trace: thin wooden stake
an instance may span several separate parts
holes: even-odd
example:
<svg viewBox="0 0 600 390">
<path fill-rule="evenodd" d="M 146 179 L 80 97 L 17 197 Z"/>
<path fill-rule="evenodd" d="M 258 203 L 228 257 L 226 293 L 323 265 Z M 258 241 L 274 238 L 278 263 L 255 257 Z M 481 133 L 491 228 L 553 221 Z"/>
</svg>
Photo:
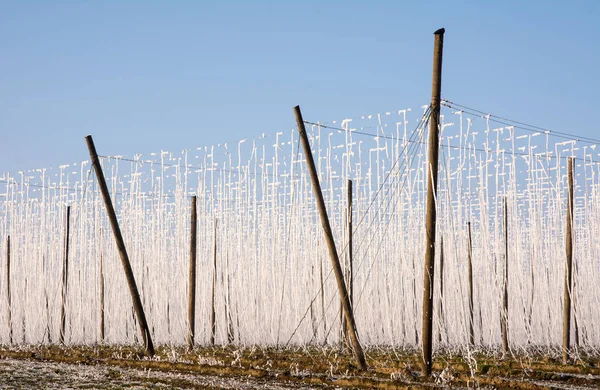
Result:
<svg viewBox="0 0 600 390">
<path fill-rule="evenodd" d="M 348 239 L 347 254 L 346 275 L 346 279 L 348 286 L 349 299 L 352 306 L 353 306 L 353 289 L 354 291 L 353 280 L 353 203 L 352 180 L 348 179 L 347 182 L 347 214 L 346 219 Z M 347 329 L 348 325 L 344 318 L 343 330 L 344 328 L 344 339 L 347 346 L 350 346 L 351 342 Z"/>
<path fill-rule="evenodd" d="M 469 314 L 469 342 L 472 347 L 475 343 L 474 332 L 474 311 L 473 288 L 473 283 L 472 260 L 472 244 L 471 227 L 471 223 L 467 221 L 468 231 L 468 292 Z"/>
<path fill-rule="evenodd" d="M 210 322 L 211 326 L 210 335 L 210 345 L 215 346 L 216 325 L 216 317 L 215 298 L 215 294 L 217 275 L 217 227 L 218 221 L 215 217 L 214 226 L 214 245 L 213 268 L 212 291 L 212 297 L 211 311 Z"/>
<path fill-rule="evenodd" d="M 503 286 L 502 311 L 501 316 L 501 323 L 502 343 L 503 353 L 506 354 L 509 352 L 508 329 L 508 264 L 509 260 L 508 251 L 508 223 L 507 200 L 505 196 L 503 199 L 503 211 L 504 221 L 503 225 L 504 245 L 504 262 L 502 282 Z"/>
<path fill-rule="evenodd" d="M 442 60 L 443 48 L 443 40 L 446 29 L 442 28 L 434 32 L 434 51 L 432 81 L 432 93 L 429 135 L 429 148 L 427 180 L 426 221 L 426 247 L 424 259 L 424 273 L 422 323 L 422 376 L 431 376 L 432 360 L 432 332 L 434 283 L 436 220 L 436 212 L 435 197 L 437 192 L 438 174 L 439 128 L 439 122 L 441 103 Z"/>
<path fill-rule="evenodd" d="M 346 338 L 347 340 L 347 334 L 346 330 L 347 326 L 345 319 L 343 308 L 343 303 L 340 298 L 340 307 L 339 312 L 340 328 L 339 343 L 341 348 L 347 347 Z M 347 238 L 347 209 L 345 209 L 342 215 L 343 219 L 342 223 L 344 227 L 344 237 Z M 346 284 L 348 285 L 346 257 L 344 257 L 343 262 L 343 266 L 342 270 Z"/>
<path fill-rule="evenodd" d="M 7 294 L 8 314 L 8 318 L 9 338 L 10 344 L 13 344 L 13 337 L 12 314 L 11 286 L 10 268 L 11 264 L 11 248 L 10 235 L 8 235 L 6 242 L 7 247 L 6 248 L 6 278 Z"/>
<path fill-rule="evenodd" d="M 446 330 L 445 329 L 443 306 L 444 286 L 444 246 L 443 236 L 440 237 L 440 277 L 439 275 L 440 281 L 440 293 L 438 313 L 439 317 L 438 326 L 438 343 L 442 344 L 442 329 Z"/>
<path fill-rule="evenodd" d="M 323 329 L 324 339 L 323 344 L 327 346 L 327 335 L 328 337 L 327 328 L 327 320 L 325 310 L 325 292 L 324 288 L 323 267 L 323 261 L 321 257 L 320 259 L 319 268 L 320 276 L 321 310 L 321 316 L 323 325 Z"/>
<path fill-rule="evenodd" d="M 23 315 L 22 320 L 22 344 L 27 344 L 27 343 L 26 334 L 27 336 L 26 327 L 26 317 L 27 316 Z M 27 297 L 28 295 L 28 281 L 27 277 L 25 277 L 24 282 L 25 282 L 24 291 L 24 296 Z"/>
<path fill-rule="evenodd" d="M 232 344 L 234 341 L 234 335 L 233 322 L 231 312 L 231 303 L 230 286 L 229 263 L 229 254 L 226 250 L 226 255 L 225 272 L 223 278 L 222 277 L 223 285 L 227 287 L 224 290 L 224 295 L 225 309 L 227 329 L 227 338 L 228 344 Z"/>
<path fill-rule="evenodd" d="M 345 256 L 344 269 L 344 277 L 347 284 L 350 303 L 353 304 L 352 255 L 352 181 L 348 179 L 347 182 L 347 207 L 344 214 L 344 223 L 346 235 L 347 245 Z M 351 344 L 347 329 L 348 325 L 343 314 L 343 310 L 340 310 L 340 319 L 341 323 L 340 332 L 340 342 L 344 347 L 349 348 Z"/>
<path fill-rule="evenodd" d="M 124 270 L 133 304 L 134 309 L 138 320 L 147 355 L 152 358 L 155 353 L 153 344 L 140 297 L 122 235 L 110 196 L 101 165 L 100 166 L 98 155 L 91 135 L 87 135 L 86 140 L 92 163 L 94 167 L 99 185 L 104 201 L 105 205 Z"/>
<path fill-rule="evenodd" d="M 70 218 L 70 206 L 67 206 L 66 213 L 65 231 L 64 240 L 64 256 L 63 260 L 62 281 L 62 292 L 61 315 L 61 326 L 59 336 L 59 343 L 64 345 L 65 341 L 66 319 L 66 306 L 68 283 L 68 268 L 69 246 Z"/>
<path fill-rule="evenodd" d="M 188 349 L 192 350 L 194 346 L 195 330 L 195 312 L 196 290 L 196 278 L 197 244 L 197 196 L 192 196 L 191 203 L 190 239 L 190 255 L 188 297 L 188 326 L 189 326 L 187 338 Z"/>
<path fill-rule="evenodd" d="M 570 344 L 571 302 L 572 304 L 572 266 L 573 250 L 572 233 L 573 213 L 574 209 L 573 198 L 573 179 L 574 169 L 573 158 L 569 158 L 567 166 L 568 182 L 568 206 L 566 216 L 566 232 L 565 237 L 566 261 L 565 268 L 564 291 L 563 320 L 563 340 L 562 363 L 567 364 L 569 360 Z"/>
<path fill-rule="evenodd" d="M 349 326 L 349 332 L 352 343 L 354 355 L 357 363 L 361 370 L 365 370 L 367 367 L 364 353 L 359 341 L 353 312 L 340 263 L 325 205 L 317 173 L 300 108 L 301 107 L 295 106 L 294 111 L 301 140 L 308 167 L 310 174 L 322 225 L 327 243 L 334 273 L 337 282 L 339 294 L 342 300 L 345 316 Z"/>
<path fill-rule="evenodd" d="M 347 251 L 348 261 L 348 281 L 349 295 L 350 301 L 353 305 L 354 280 L 353 265 L 353 184 L 352 180 L 347 180 L 347 187 L 348 217 L 347 221 L 348 225 L 348 247 Z"/>
<path fill-rule="evenodd" d="M 313 300 L 310 305 L 310 310 L 311 322 L 313 333 L 313 339 L 317 339 L 318 335 L 318 333 L 317 320 L 313 303 L 315 302 Z M 315 277 L 315 272 L 314 265 L 315 264 L 311 265 L 311 279 Z M 309 287 L 308 281 L 307 284 L 307 291 Z"/>
<path fill-rule="evenodd" d="M 105 297 L 105 293 L 103 265 L 103 256 L 101 253 L 100 258 L 100 276 L 99 274 L 100 291 L 100 342 L 104 344 L 105 338 L 105 310 L 104 305 Z"/>
</svg>

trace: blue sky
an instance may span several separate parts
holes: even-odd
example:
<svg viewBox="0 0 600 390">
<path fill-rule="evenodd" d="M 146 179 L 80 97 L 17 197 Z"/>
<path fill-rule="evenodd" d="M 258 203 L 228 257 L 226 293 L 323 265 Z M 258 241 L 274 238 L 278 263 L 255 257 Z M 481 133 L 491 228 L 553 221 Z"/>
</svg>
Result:
<svg viewBox="0 0 600 390">
<path fill-rule="evenodd" d="M 452 2 L 350 1 L 255 2 L 249 1 L 0 1 L 0 173 L 54 166 L 88 159 L 84 135 L 93 134 L 100 155 L 127 155 L 208 145 L 294 128 L 293 105 L 300 104 L 306 120 L 325 121 L 411 107 L 416 108 L 430 101 L 433 31 L 446 27 L 442 92 L 447 99 L 502 116 L 564 132 L 598 138 L 597 101 L 600 79 L 595 72 L 600 62 L 600 1 L 555 2 L 551 1 Z"/>
</svg>

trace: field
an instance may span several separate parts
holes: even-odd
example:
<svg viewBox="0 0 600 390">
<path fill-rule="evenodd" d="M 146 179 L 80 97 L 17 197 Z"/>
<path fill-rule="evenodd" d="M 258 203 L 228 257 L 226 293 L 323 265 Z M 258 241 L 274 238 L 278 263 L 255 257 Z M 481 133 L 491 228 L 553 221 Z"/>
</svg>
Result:
<svg viewBox="0 0 600 390">
<path fill-rule="evenodd" d="M 279 383 L 283 386 L 430 386 L 434 385 L 537 386 L 556 381 L 557 386 L 595 386 L 600 343 L 600 240 L 600 167 L 592 140 L 565 140 L 564 136 L 446 103 L 442 117 L 435 259 L 433 323 L 437 374 L 432 383 L 415 375 L 421 334 L 425 240 L 426 142 L 427 107 L 421 117 L 406 109 L 327 123 L 306 122 L 336 244 L 355 314 L 360 341 L 366 349 L 369 371 L 359 373 L 338 346 L 345 337 L 338 292 L 296 130 L 217 145 L 143 155 L 100 157 L 152 339 L 161 348 L 156 358 L 140 358 L 136 349 L 142 342 L 117 247 L 90 161 L 1 176 L 6 189 L 0 196 L 2 251 L 0 301 L 0 342 L 9 368 L 21 364 L 90 363 L 103 371 L 138 378 L 140 370 L 241 378 L 249 375 L 254 384 Z M 566 318 L 569 322 L 567 357 L 570 365 L 559 365 Z M 192 199 L 197 199 L 197 231 L 192 234 Z M 182 349 L 193 332 L 195 353 L 189 355 Z M 567 278 L 569 252 L 573 262 Z"/>
<path fill-rule="evenodd" d="M 299 348 L 279 350 L 255 347 L 245 348 L 228 347 L 200 348 L 190 352 L 182 348 L 168 347 L 159 348 L 155 357 L 151 359 L 145 358 L 141 350 L 128 347 L 77 347 L 39 346 L 17 349 L 0 348 L 0 380 L 5 388 L 38 388 L 40 379 L 44 381 L 46 388 L 178 388 L 264 388 L 269 389 L 292 388 L 422 388 L 443 387 L 462 388 L 573 389 L 598 388 L 600 384 L 600 370 L 596 359 L 583 359 L 570 366 L 561 365 L 558 359 L 543 357 L 527 357 L 511 356 L 504 359 L 489 353 L 473 353 L 469 358 L 453 354 L 438 354 L 435 359 L 433 378 L 420 378 L 417 354 L 409 351 L 367 350 L 369 369 L 366 373 L 357 370 L 349 355 L 337 348 Z"/>
</svg>

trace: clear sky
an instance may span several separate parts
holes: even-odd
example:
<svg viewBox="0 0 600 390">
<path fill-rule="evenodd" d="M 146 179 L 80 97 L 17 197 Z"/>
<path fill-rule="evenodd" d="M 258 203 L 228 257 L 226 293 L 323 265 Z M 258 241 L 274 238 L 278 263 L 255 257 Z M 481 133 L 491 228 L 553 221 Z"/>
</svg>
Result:
<svg viewBox="0 0 600 390">
<path fill-rule="evenodd" d="M 406 108 L 416 109 L 430 101 L 433 31 L 446 27 L 443 70 L 443 98 L 523 122 L 591 137 L 600 137 L 597 115 L 600 60 L 600 1 L 294 1 L 0 1 L 0 173 L 54 166 L 88 159 L 84 136 L 92 133 L 100 155 L 124 155 L 196 147 L 291 129 L 295 124 L 292 107 L 299 104 L 306 120 L 327 121 Z"/>
</svg>

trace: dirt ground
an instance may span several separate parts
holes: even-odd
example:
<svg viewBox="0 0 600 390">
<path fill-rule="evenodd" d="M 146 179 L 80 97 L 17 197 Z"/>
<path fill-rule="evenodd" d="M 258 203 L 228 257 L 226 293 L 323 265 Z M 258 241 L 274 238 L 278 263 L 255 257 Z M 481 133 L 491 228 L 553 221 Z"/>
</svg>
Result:
<svg viewBox="0 0 600 390">
<path fill-rule="evenodd" d="M 282 349 L 251 347 L 203 347 L 189 351 L 180 347 L 161 346 L 153 358 L 146 357 L 140 347 L 124 346 L 33 346 L 15 347 L 1 346 L 0 351 L 0 389 L 107 389 L 118 388 L 131 389 L 154 388 L 184 389 L 195 388 L 223 388 L 227 389 L 342 388 L 420 389 L 442 388 L 535 389 L 600 389 L 600 376 L 599 359 L 585 357 L 567 366 L 549 357 L 522 356 L 498 357 L 492 353 L 463 356 L 439 353 L 435 358 L 433 375 L 429 378 L 420 377 L 419 356 L 415 351 L 400 351 L 380 348 L 367 350 L 369 370 L 361 371 L 355 366 L 349 353 L 334 347 L 303 347 Z"/>
</svg>

